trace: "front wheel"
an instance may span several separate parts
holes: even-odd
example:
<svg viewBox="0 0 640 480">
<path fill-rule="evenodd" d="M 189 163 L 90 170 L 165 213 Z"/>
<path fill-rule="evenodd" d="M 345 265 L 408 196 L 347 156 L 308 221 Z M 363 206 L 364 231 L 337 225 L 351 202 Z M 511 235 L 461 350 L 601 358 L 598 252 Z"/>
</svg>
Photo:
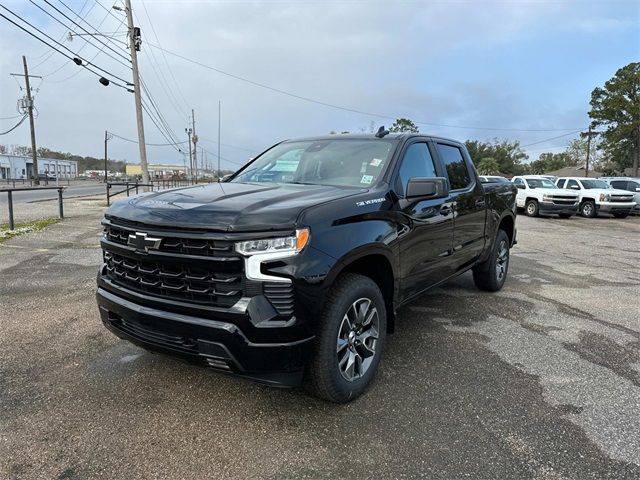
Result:
<svg viewBox="0 0 640 480">
<path fill-rule="evenodd" d="M 384 299 L 376 283 L 368 277 L 351 273 L 347 273 L 340 276 L 331 290 L 321 315 L 314 347 L 314 353 L 305 373 L 305 386 L 309 392 L 323 399 L 338 403 L 343 403 L 353 400 L 362 394 L 374 378 L 381 358 L 386 332 L 386 312 Z"/>
<path fill-rule="evenodd" d="M 474 282 L 479 289 L 492 292 L 500 290 L 503 286 L 506 280 L 508 270 L 510 255 L 510 243 L 509 238 L 504 230 L 499 230 L 494 245 L 493 250 L 489 258 L 482 263 L 477 265 L 473 269 L 473 276 Z"/>
<path fill-rule="evenodd" d="M 539 210 L 539 206 L 537 201 L 533 199 L 527 201 L 525 209 L 525 212 L 527 216 L 534 217 L 538 216 Z"/>
<path fill-rule="evenodd" d="M 597 213 L 596 207 L 594 202 L 592 201 L 586 201 L 582 203 L 580 207 L 580 211 L 581 215 L 588 218 L 592 218 L 596 217 Z"/>
</svg>

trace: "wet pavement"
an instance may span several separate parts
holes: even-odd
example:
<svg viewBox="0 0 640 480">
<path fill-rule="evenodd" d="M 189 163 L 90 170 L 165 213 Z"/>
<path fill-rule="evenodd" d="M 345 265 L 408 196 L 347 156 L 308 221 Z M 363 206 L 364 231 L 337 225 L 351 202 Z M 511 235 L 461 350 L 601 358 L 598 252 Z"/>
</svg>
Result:
<svg viewBox="0 0 640 480">
<path fill-rule="evenodd" d="M 347 405 L 327 404 L 297 391 L 273 389 L 213 373 L 149 353 L 113 336 L 101 325 L 94 299 L 101 208 L 88 203 L 81 214 L 40 232 L 0 243 L 0 478 L 393 478 L 504 478 L 565 479 L 640 478 L 640 219 L 518 219 L 519 244 L 514 248 L 506 287 L 496 295 L 475 290 L 469 273 L 436 289 L 400 311 L 395 334 L 389 337 L 377 381 L 363 397 Z"/>
</svg>

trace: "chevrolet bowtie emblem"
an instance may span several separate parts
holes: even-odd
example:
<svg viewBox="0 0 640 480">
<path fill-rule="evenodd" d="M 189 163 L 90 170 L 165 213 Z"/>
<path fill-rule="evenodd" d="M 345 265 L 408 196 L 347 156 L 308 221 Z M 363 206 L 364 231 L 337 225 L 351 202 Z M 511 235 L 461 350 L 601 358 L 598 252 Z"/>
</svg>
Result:
<svg viewBox="0 0 640 480">
<path fill-rule="evenodd" d="M 137 232 L 134 234 L 130 234 L 128 237 L 128 245 L 135 247 L 136 251 L 147 252 L 151 249 L 158 249 L 162 240 L 161 238 L 148 237 L 146 233 Z"/>
</svg>

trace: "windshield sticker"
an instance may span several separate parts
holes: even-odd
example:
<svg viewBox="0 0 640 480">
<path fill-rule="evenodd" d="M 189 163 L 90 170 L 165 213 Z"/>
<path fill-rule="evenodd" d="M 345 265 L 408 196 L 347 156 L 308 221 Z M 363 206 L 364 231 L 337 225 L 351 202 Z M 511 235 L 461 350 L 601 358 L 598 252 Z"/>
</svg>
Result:
<svg viewBox="0 0 640 480">
<path fill-rule="evenodd" d="M 363 175 L 361 180 L 360 183 L 363 184 L 371 184 L 373 180 L 373 176 L 371 175 Z"/>
<path fill-rule="evenodd" d="M 382 164 L 383 160 L 378 158 L 373 158 L 370 163 L 370 165 L 374 167 L 378 167 Z"/>
</svg>

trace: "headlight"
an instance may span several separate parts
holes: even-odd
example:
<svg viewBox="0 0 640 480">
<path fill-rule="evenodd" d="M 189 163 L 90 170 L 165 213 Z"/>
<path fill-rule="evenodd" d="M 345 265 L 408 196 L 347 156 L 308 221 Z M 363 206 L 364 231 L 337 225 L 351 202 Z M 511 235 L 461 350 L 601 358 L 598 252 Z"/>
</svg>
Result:
<svg viewBox="0 0 640 480">
<path fill-rule="evenodd" d="M 551 195 L 543 195 L 542 201 L 545 202 L 553 202 L 553 196 Z"/>
<path fill-rule="evenodd" d="M 300 252 L 307 244 L 310 236 L 310 230 L 306 228 L 296 230 L 295 236 L 266 239 L 253 240 L 238 242 L 235 245 L 235 250 L 239 253 L 247 256 L 266 253 L 287 253 L 295 254 Z"/>
<path fill-rule="evenodd" d="M 610 199 L 610 195 L 608 194 L 600 194 L 600 201 L 603 202 L 608 202 Z"/>
</svg>

